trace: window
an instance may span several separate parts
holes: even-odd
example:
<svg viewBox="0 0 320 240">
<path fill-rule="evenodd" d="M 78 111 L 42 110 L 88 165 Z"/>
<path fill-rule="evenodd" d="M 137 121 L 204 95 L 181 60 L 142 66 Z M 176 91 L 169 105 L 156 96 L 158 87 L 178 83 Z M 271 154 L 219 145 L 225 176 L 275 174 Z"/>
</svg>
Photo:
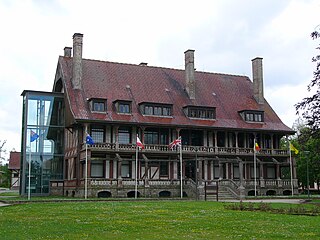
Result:
<svg viewBox="0 0 320 240">
<path fill-rule="evenodd" d="M 241 112 L 240 113 L 240 114 L 245 121 L 250 122 L 263 122 L 264 120 L 264 115 L 262 111 L 243 111 Z"/>
<path fill-rule="evenodd" d="M 255 175 L 254 174 L 254 166 L 250 166 L 250 171 L 251 179 L 254 179 Z M 260 176 L 260 174 L 259 167 L 256 167 L 256 177 L 259 178 Z"/>
<path fill-rule="evenodd" d="M 128 113 L 132 112 L 130 110 L 130 104 L 128 103 L 119 103 L 118 112 L 121 113 Z"/>
<path fill-rule="evenodd" d="M 270 179 L 275 179 L 276 178 L 276 174 L 275 167 L 273 166 L 267 166 L 267 178 Z"/>
<path fill-rule="evenodd" d="M 219 179 L 220 176 L 220 172 L 219 165 L 214 165 L 214 179 Z"/>
<path fill-rule="evenodd" d="M 129 178 L 131 177 L 130 170 L 130 162 L 128 161 L 123 161 L 121 167 L 121 177 L 125 178 Z"/>
<path fill-rule="evenodd" d="M 144 143 L 147 144 L 157 144 L 159 143 L 158 138 L 159 134 L 158 136 L 158 131 L 154 129 L 147 129 L 149 130 L 145 130 L 144 135 Z"/>
<path fill-rule="evenodd" d="M 104 177 L 103 174 L 104 170 L 103 172 L 103 161 L 91 161 L 91 177 L 100 177 L 100 178 Z"/>
<path fill-rule="evenodd" d="M 167 170 L 169 170 L 168 167 L 168 162 L 166 162 L 162 161 L 161 163 L 160 161 L 160 176 L 168 176 L 169 171 Z"/>
<path fill-rule="evenodd" d="M 120 144 L 127 144 L 131 143 L 131 133 L 130 128 L 119 128 L 118 133 L 118 140 Z"/>
<path fill-rule="evenodd" d="M 162 110 L 162 115 L 165 116 L 171 116 L 171 108 L 169 107 L 163 107 Z"/>
<path fill-rule="evenodd" d="M 169 144 L 168 138 L 169 134 L 168 129 L 146 128 L 144 134 L 144 143 L 147 144 L 158 144 L 165 145 Z"/>
<path fill-rule="evenodd" d="M 153 107 L 151 106 L 145 106 L 145 111 L 143 112 L 147 115 L 153 115 Z"/>
<path fill-rule="evenodd" d="M 95 127 L 95 126 L 91 128 L 91 136 L 94 142 L 97 143 L 103 143 L 104 141 L 104 139 L 105 131 L 103 127 Z"/>
<path fill-rule="evenodd" d="M 167 105 L 157 104 L 143 104 L 140 106 L 141 112 L 145 115 L 162 116 L 172 116 L 172 110 L 171 112 L 172 107 Z"/>
<path fill-rule="evenodd" d="M 215 108 L 199 107 L 185 107 L 186 115 L 191 118 L 209 119 L 215 119 Z"/>
<path fill-rule="evenodd" d="M 92 103 L 91 109 L 92 111 L 99 112 L 106 112 L 106 100 L 103 100 L 93 99 L 91 105 Z"/>
<path fill-rule="evenodd" d="M 239 165 L 233 165 L 233 178 L 235 179 L 239 179 L 240 178 Z"/>
</svg>

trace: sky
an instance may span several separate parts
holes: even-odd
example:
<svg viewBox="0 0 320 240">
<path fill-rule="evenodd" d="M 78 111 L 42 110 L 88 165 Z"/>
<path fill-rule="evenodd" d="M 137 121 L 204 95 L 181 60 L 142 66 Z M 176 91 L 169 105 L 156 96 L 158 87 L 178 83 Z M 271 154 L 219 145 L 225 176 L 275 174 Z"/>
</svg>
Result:
<svg viewBox="0 0 320 240">
<path fill-rule="evenodd" d="M 263 57 L 264 94 L 266 99 L 286 125 L 291 127 L 298 118 L 294 105 L 310 94 L 306 87 L 313 77 L 315 66 L 310 59 L 315 55 L 318 42 L 311 39 L 310 34 L 315 29 L 319 30 L 320 18 L 320 0 L 201 0 L 197 1 L 185 0 L 119 0 L 115 1 L 103 0 L 0 0 L 0 84 L 1 88 L 0 101 L 0 142 L 6 140 L 5 149 L 8 151 L 0 156 L 7 158 L 9 152 L 13 150 L 20 151 L 21 138 L 22 92 L 26 90 L 52 91 L 58 58 L 66 45 L 72 47 L 72 37 L 74 33 L 84 33 L 83 46 L 83 58 L 135 64 L 146 62 L 150 66 L 166 67 L 184 69 L 184 50 L 195 49 L 195 68 L 200 71 L 244 75 L 252 79 L 251 60 L 256 57 Z"/>
</svg>

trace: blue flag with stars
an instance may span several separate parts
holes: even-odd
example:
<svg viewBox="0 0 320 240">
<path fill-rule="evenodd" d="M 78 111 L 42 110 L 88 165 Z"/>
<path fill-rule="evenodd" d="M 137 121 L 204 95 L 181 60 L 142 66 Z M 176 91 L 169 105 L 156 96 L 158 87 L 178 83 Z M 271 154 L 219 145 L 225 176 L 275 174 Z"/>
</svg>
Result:
<svg viewBox="0 0 320 240">
<path fill-rule="evenodd" d="M 88 134 L 86 138 L 86 144 L 93 145 L 94 143 L 94 142 L 91 136 Z"/>
<path fill-rule="evenodd" d="M 39 136 L 37 133 L 32 130 L 30 130 L 30 142 L 32 142 L 36 140 Z"/>
</svg>

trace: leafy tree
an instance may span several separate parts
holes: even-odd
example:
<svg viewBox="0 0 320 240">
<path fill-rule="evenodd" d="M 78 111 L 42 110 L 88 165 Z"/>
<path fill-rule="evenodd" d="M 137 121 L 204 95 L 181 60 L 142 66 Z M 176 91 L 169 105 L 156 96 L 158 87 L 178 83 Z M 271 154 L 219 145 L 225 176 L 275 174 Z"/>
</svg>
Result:
<svg viewBox="0 0 320 240">
<path fill-rule="evenodd" d="M 300 183 L 302 183 L 303 188 L 308 186 L 307 179 L 307 164 L 309 169 L 308 173 L 309 175 L 309 185 L 316 181 L 318 184 L 318 190 L 319 192 L 320 172 L 320 148 L 319 150 L 320 142 L 320 138 L 315 136 L 312 129 L 308 126 L 303 127 L 305 128 L 300 128 L 298 137 L 293 141 L 298 147 L 300 151 L 297 160 L 297 172 L 298 178 Z"/>
<path fill-rule="evenodd" d="M 0 171 L 2 172 L 1 176 L 0 187 L 2 187 L 9 188 L 10 186 L 11 173 L 10 172 L 8 168 L 8 164 L 4 164 L 6 165 L 0 166 Z"/>
<path fill-rule="evenodd" d="M 5 159 L 2 154 L 2 153 L 6 153 L 5 144 L 6 144 L 6 140 L 1 141 L 0 139 L 0 165 L 1 163 L 1 162 L 5 160 Z"/>
<path fill-rule="evenodd" d="M 306 121 L 307 125 L 309 126 L 312 131 L 313 136 L 314 135 L 318 135 L 320 138 L 320 54 L 313 57 L 312 60 L 316 65 L 316 69 L 313 74 L 313 78 L 308 86 L 308 91 L 311 91 L 312 89 L 316 89 L 316 91 L 311 97 L 307 97 L 302 100 L 302 101 L 295 105 L 297 113 L 298 115 L 301 111 L 302 116 Z M 311 37 L 313 40 L 320 39 L 320 32 L 316 31 L 315 31 L 311 33 Z M 315 49 L 320 50 L 320 43 L 319 46 Z"/>
<path fill-rule="evenodd" d="M 8 164 L 6 164 L 2 165 L 2 160 L 4 163 L 6 159 L 4 157 L 2 153 L 6 153 L 5 144 L 6 144 L 6 140 L 1 141 L 0 139 L 0 169 L 1 173 L 0 180 L 0 187 L 4 187 L 9 188 L 10 186 L 10 182 L 11 176 L 10 172 L 8 168 Z"/>
</svg>

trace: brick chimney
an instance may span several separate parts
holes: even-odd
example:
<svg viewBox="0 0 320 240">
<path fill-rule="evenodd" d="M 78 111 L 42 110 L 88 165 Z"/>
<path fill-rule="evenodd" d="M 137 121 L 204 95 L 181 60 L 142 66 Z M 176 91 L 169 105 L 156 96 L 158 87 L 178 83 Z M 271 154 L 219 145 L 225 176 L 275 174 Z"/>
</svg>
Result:
<svg viewBox="0 0 320 240">
<path fill-rule="evenodd" d="M 64 57 L 71 57 L 71 52 L 72 48 L 70 47 L 65 47 L 64 50 Z"/>
<path fill-rule="evenodd" d="M 194 50 L 190 50 L 190 49 L 184 52 L 185 56 L 185 70 L 186 86 L 186 90 L 188 94 L 190 99 L 195 99 L 195 94 L 196 96 L 195 89 L 195 77 L 194 58 Z"/>
<path fill-rule="evenodd" d="M 258 104 L 264 104 L 263 82 L 263 75 L 262 58 L 258 57 L 252 60 L 252 69 L 253 85 L 254 97 Z"/>
<path fill-rule="evenodd" d="M 76 32 L 73 36 L 73 72 L 72 79 L 73 89 L 79 89 L 79 91 L 82 87 L 82 52 L 83 38 L 83 34 L 77 33 Z"/>
</svg>

